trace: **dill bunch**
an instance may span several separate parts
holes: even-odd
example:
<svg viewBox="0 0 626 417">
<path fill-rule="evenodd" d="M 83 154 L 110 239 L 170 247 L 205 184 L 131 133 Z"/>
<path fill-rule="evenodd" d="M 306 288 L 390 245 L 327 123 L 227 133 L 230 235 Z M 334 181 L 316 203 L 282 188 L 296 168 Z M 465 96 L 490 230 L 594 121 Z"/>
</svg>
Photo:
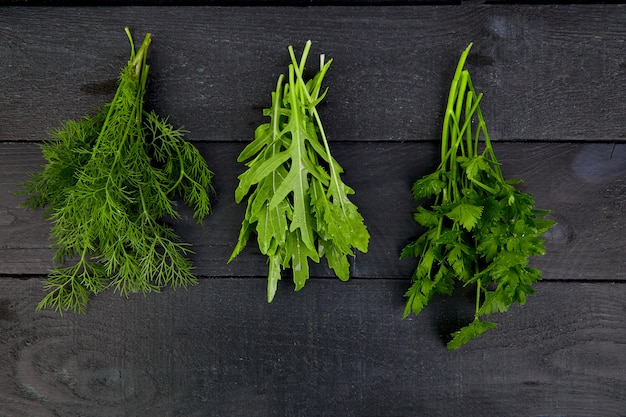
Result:
<svg viewBox="0 0 626 417">
<path fill-rule="evenodd" d="M 199 224 L 211 210 L 209 195 L 212 191 L 211 180 L 213 175 L 199 151 L 183 138 L 183 132 L 172 127 L 167 120 L 144 110 L 144 99 L 149 69 L 146 58 L 152 35 L 147 34 L 139 49 L 135 50 L 130 30 L 125 28 L 131 47 L 130 59 L 121 72 L 115 97 L 94 116 L 87 116 L 77 121 L 69 121 L 51 133 L 52 138 L 40 146 L 47 163 L 22 186 L 28 197 L 22 205 L 32 209 L 45 207 L 47 218 L 52 221 L 51 237 L 53 241 L 55 267 L 50 272 L 43 286 L 47 293 L 36 309 L 52 308 L 62 314 L 66 310 L 83 313 L 90 297 L 110 287 L 124 296 L 137 292 L 148 293 L 169 286 L 173 288 L 186 287 L 196 282 L 189 259 L 190 245 L 181 241 L 172 228 L 162 220 L 167 217 L 175 219 L 180 217 L 172 202 L 177 195 L 194 210 L 194 217 Z"/>
</svg>

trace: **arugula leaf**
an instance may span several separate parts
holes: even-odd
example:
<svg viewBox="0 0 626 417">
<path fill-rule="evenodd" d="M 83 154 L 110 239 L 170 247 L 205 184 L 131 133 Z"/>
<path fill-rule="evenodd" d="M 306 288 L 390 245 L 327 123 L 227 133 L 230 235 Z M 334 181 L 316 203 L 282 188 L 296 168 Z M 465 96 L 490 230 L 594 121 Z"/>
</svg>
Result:
<svg viewBox="0 0 626 417">
<path fill-rule="evenodd" d="M 486 126 L 479 104 L 483 96 L 476 93 L 468 71 L 464 67 L 471 43 L 461 55 L 451 87 L 444 119 L 441 146 L 441 162 L 436 171 L 417 180 L 412 187 L 413 196 L 418 202 L 427 198 L 432 200 L 431 208 L 419 207 L 414 215 L 416 222 L 427 229 L 417 240 L 408 244 L 401 252 L 401 258 L 418 257 L 418 263 L 409 289 L 405 295 L 408 299 L 404 313 L 405 317 L 412 312 L 418 314 L 436 293 L 451 294 L 456 282 L 476 286 L 475 320 L 455 333 L 447 348 L 455 349 L 494 327 L 496 323 L 480 321 L 480 317 L 507 311 L 513 303 L 524 304 L 527 296 L 533 294 L 532 283 L 541 279 L 541 271 L 528 267 L 529 257 L 545 254 L 542 236 L 556 223 L 544 217 L 551 211 L 535 210 L 533 197 L 514 188 L 521 180 L 504 179 L 490 141 Z"/>
<path fill-rule="evenodd" d="M 368 251 L 369 234 L 357 207 L 347 197 L 355 192 L 341 181 L 340 175 L 344 170 L 333 157 L 316 107 L 326 94 L 320 87 L 332 61 L 321 60 L 321 68 L 311 80 L 305 81 L 303 72 L 311 44 L 310 40 L 305 46 L 301 59 L 297 61 L 292 47 L 288 47 L 291 60 L 287 75 L 280 75 L 272 97 L 272 106 L 262 113 L 271 120 L 255 129 L 255 139 L 242 150 L 237 162 L 246 162 L 247 170 L 238 177 L 239 182 L 234 198 L 238 204 L 247 198 L 247 207 L 237 243 L 230 257 L 229 263 L 244 249 L 251 234 L 255 232 L 260 252 L 267 256 L 269 265 L 267 293 L 268 303 L 273 300 L 282 271 L 291 268 L 296 291 L 301 289 L 309 277 L 309 259 L 317 263 L 323 256 L 337 276 L 344 281 L 349 279 L 349 256 L 354 256 L 354 249 L 364 252 Z"/>
<path fill-rule="evenodd" d="M 51 133 L 53 138 L 43 143 L 41 149 L 47 164 L 23 185 L 25 193 L 30 195 L 22 205 L 31 208 L 46 207 L 46 215 L 53 223 L 51 233 L 57 266 L 49 274 L 43 286 L 48 292 L 36 309 L 52 308 L 61 313 L 65 311 L 84 312 L 90 297 L 110 287 L 126 297 L 129 293 L 159 291 L 163 286 L 185 287 L 196 282 L 190 261 L 185 256 L 192 251 L 162 219 L 179 217 L 172 201 L 177 194 L 194 210 L 194 218 L 200 223 L 211 210 L 209 196 L 213 174 L 196 148 L 184 139 L 183 134 L 153 112 L 144 111 L 143 105 L 149 68 L 146 61 L 152 35 L 148 34 L 136 52 L 130 31 L 126 28 L 131 47 L 130 59 L 121 72 L 115 97 L 94 116 L 68 122 Z"/>
</svg>

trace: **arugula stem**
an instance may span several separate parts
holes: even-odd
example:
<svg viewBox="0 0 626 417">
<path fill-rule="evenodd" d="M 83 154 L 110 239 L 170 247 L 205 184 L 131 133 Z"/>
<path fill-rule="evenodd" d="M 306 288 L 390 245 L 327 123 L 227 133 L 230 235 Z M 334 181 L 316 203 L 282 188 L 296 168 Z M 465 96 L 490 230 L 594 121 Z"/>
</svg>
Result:
<svg viewBox="0 0 626 417">
<path fill-rule="evenodd" d="M 328 158 L 330 174 L 335 187 L 339 188 L 339 180 L 330 150 L 329 144 L 318 112 L 315 106 L 315 102 L 318 101 L 319 90 L 322 83 L 318 83 L 313 90 L 314 94 L 312 98 L 303 79 L 303 73 L 305 64 L 311 45 L 310 39 L 305 46 L 300 62 L 298 63 L 292 46 L 289 47 L 289 51 L 292 62 L 296 70 L 297 82 L 299 87 L 299 91 L 303 94 L 310 106 L 309 110 L 314 117 Z M 328 66 L 332 61 L 331 59 L 327 64 L 324 64 L 324 57 L 320 56 L 320 81 L 327 70 Z M 341 209 L 345 212 L 344 202 L 340 201 Z"/>
<path fill-rule="evenodd" d="M 300 61 L 300 62 L 297 66 L 300 79 L 302 79 L 302 75 L 304 71 L 305 67 L 305 66 L 312 43 L 309 39 L 305 44 L 302 55 Z M 294 60 L 294 65 L 296 65 L 294 51 L 292 46 L 289 46 L 288 50 L 292 59 L 293 62 Z"/>
</svg>

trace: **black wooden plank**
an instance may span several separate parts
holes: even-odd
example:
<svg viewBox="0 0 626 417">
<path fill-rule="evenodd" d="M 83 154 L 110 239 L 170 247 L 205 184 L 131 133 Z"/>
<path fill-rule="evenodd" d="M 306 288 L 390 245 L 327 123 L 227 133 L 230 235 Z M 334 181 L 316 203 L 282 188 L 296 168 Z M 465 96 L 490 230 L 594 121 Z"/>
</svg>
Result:
<svg viewBox="0 0 626 417">
<path fill-rule="evenodd" d="M 552 209 L 559 224 L 546 236 L 548 253 L 532 262 L 543 270 L 545 279 L 624 280 L 626 276 L 626 240 L 626 224 L 623 220 L 626 208 L 626 145 L 584 144 L 499 143 L 495 146 L 506 176 L 524 179 L 523 190 L 533 194 L 539 208 Z M 371 234 L 370 251 L 366 254 L 358 254 L 353 263 L 352 276 L 374 278 L 409 278 L 414 266 L 413 260 L 398 260 L 401 248 L 421 232 L 411 217 L 417 203 L 412 200 L 410 188 L 413 181 L 435 168 L 437 155 L 435 145 L 427 143 L 377 143 L 331 143 L 333 153 L 346 170 L 344 181 L 356 190 L 353 201 L 358 205 Z M 253 276 L 266 274 L 265 260 L 251 241 L 247 250 L 230 264 L 226 262 L 235 244 L 245 207 L 235 204 L 233 195 L 237 182 L 236 176 L 245 168 L 235 160 L 243 145 L 238 143 L 200 144 L 201 151 L 216 174 L 214 210 L 201 227 L 194 224 L 189 212 L 183 210 L 183 218 L 176 226 L 183 239 L 193 244 L 196 253 L 193 257 L 199 276 Z M 16 207 L 24 197 L 12 194 L 27 177 L 27 172 L 35 172 L 43 161 L 37 146 L 30 144 L 0 144 L 0 249 L 0 274 L 44 274 L 52 264 L 48 238 L 49 225 L 41 219 L 42 213 L 23 210 Z M 330 273 L 322 267 L 314 269 L 313 275 L 327 277 Z"/>
<path fill-rule="evenodd" d="M 245 6 L 271 6 L 294 7 L 321 6 L 370 6 L 374 5 L 393 6 L 422 5 L 445 5 L 460 4 L 462 0 L 0 0 L 0 6 L 43 6 L 66 7 L 77 7 L 84 6 L 88 7 L 101 6 L 222 6 L 240 7 Z"/>
<path fill-rule="evenodd" d="M 622 4 L 625 2 L 622 0 L 568 0 L 570 1 L 564 0 L 486 0 L 484 4 L 509 4 L 540 5 L 555 4 L 557 5 L 568 4 Z"/>
<path fill-rule="evenodd" d="M 451 299 L 435 298 L 419 317 L 401 320 L 403 282 L 391 280 L 316 281 L 299 293 L 281 293 L 271 305 L 264 302 L 264 279 L 209 279 L 187 290 L 126 299 L 104 293 L 92 301 L 87 316 L 59 316 L 55 312 L 33 312 L 40 293 L 40 281 L 3 278 L 0 283 L 0 416 L 164 416 L 409 416 L 510 416 L 569 415 L 620 416 L 625 414 L 626 354 L 625 285 L 542 283 L 527 305 L 493 317 L 499 326 L 459 350 L 449 353 L 444 343 L 449 331 L 468 319 L 472 298 L 460 293 Z"/>
<path fill-rule="evenodd" d="M 625 5 L 531 6 L 492 6 L 470 3 L 459 6 L 390 7 L 230 8 L 213 7 L 149 8 L 4 8 L 0 14 L 0 107 L 3 113 L 0 141 L 37 140 L 61 120 L 78 117 L 112 97 L 112 87 L 129 50 L 122 28 L 129 25 L 138 39 L 148 30 L 155 35 L 150 57 L 152 68 L 149 103 L 164 115 L 171 114 L 173 121 L 191 130 L 193 140 L 227 141 L 248 139 L 252 128 L 262 121 L 261 109 L 267 106 L 275 81 L 288 63 L 287 45 L 300 49 L 308 38 L 314 41 L 312 54 L 324 53 L 335 59 L 326 83 L 330 90 L 321 115 L 337 139 L 350 141 L 373 140 L 410 141 L 436 139 L 451 76 L 461 50 L 472 40 L 475 45 L 469 61 L 477 87 L 485 93 L 484 110 L 494 140 L 541 140 L 550 141 L 623 140 L 626 72 L 623 60 L 623 41 L 626 36 Z"/>
</svg>

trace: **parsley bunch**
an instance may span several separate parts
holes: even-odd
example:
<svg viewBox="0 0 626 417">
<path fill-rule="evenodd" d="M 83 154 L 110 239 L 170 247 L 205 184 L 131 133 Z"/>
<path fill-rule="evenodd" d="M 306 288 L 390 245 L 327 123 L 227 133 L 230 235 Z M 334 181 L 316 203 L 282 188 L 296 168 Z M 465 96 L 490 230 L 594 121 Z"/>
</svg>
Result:
<svg viewBox="0 0 626 417">
<path fill-rule="evenodd" d="M 263 112 L 271 120 L 255 129 L 255 138 L 239 155 L 238 162 L 246 161 L 247 170 L 239 176 L 239 184 L 235 193 L 236 202 L 240 203 L 247 195 L 248 203 L 238 240 L 230 259 L 234 259 L 245 246 L 252 232 L 256 232 L 259 248 L 268 258 L 269 267 L 267 293 L 268 302 L 272 302 L 282 270 L 291 268 L 296 291 L 301 289 L 309 277 L 309 259 L 317 262 L 324 256 L 340 280 L 349 280 L 348 255 L 353 255 L 353 247 L 363 252 L 367 252 L 369 234 L 356 207 L 347 197 L 355 192 L 339 179 L 343 169 L 331 155 L 327 139 L 316 107 L 324 98 L 326 91 L 321 93 L 322 81 L 332 61 L 325 62 L 322 54 L 320 71 L 310 80 L 305 81 L 303 73 L 311 44 L 308 40 L 299 63 L 296 58 L 292 46 L 288 48 L 292 62 L 288 68 L 288 81 L 284 84 L 284 75 L 279 76 L 276 89 L 272 94 L 272 106 Z"/>
<path fill-rule="evenodd" d="M 53 222 L 51 233 L 57 266 L 51 271 L 44 285 L 48 292 L 36 309 L 52 308 L 62 313 L 67 310 L 83 313 L 90 296 L 111 287 L 121 294 L 156 291 L 164 286 L 183 287 L 196 282 L 191 264 L 186 256 L 190 251 L 189 245 L 181 242 L 171 227 L 162 222 L 163 217 L 179 218 L 172 201 L 177 194 L 194 209 L 194 217 L 199 223 L 211 210 L 209 195 L 212 175 L 199 151 L 165 120 L 143 109 L 149 66 L 145 62 L 151 35 L 147 34 L 140 48 L 136 52 L 130 31 L 126 29 L 131 46 L 131 57 L 121 73 L 115 97 L 94 116 L 66 122 L 62 127 L 52 132 L 53 140 L 46 141 L 41 147 L 47 164 L 24 184 L 25 192 L 30 195 L 23 205 L 31 208 L 48 207 L 48 216 Z"/>
<path fill-rule="evenodd" d="M 545 253 L 542 235 L 556 223 L 543 217 L 551 212 L 535 210 L 532 196 L 521 192 L 514 187 L 520 180 L 505 180 L 489 139 L 485 122 L 479 106 L 482 95 L 476 93 L 468 71 L 463 67 L 472 44 L 461 55 L 452 83 L 444 119 L 441 146 L 441 162 L 436 171 L 416 181 L 412 189 L 415 200 L 434 199 L 431 208 L 419 207 L 414 215 L 416 222 L 427 229 L 419 238 L 404 248 L 400 257 L 416 257 L 420 259 L 412 278 L 412 284 L 405 295 L 408 299 L 404 313 L 404 318 L 412 312 L 418 314 L 427 304 L 435 293 L 452 294 L 456 281 L 476 287 L 476 302 L 474 319 L 470 324 L 453 333 L 447 348 L 455 349 L 497 325 L 480 318 L 498 312 L 506 312 L 513 303 L 524 304 L 527 296 L 533 294 L 532 283 L 542 278 L 539 270 L 528 267 L 529 257 Z M 480 136 L 484 137 L 484 144 L 480 146 Z"/>
</svg>

